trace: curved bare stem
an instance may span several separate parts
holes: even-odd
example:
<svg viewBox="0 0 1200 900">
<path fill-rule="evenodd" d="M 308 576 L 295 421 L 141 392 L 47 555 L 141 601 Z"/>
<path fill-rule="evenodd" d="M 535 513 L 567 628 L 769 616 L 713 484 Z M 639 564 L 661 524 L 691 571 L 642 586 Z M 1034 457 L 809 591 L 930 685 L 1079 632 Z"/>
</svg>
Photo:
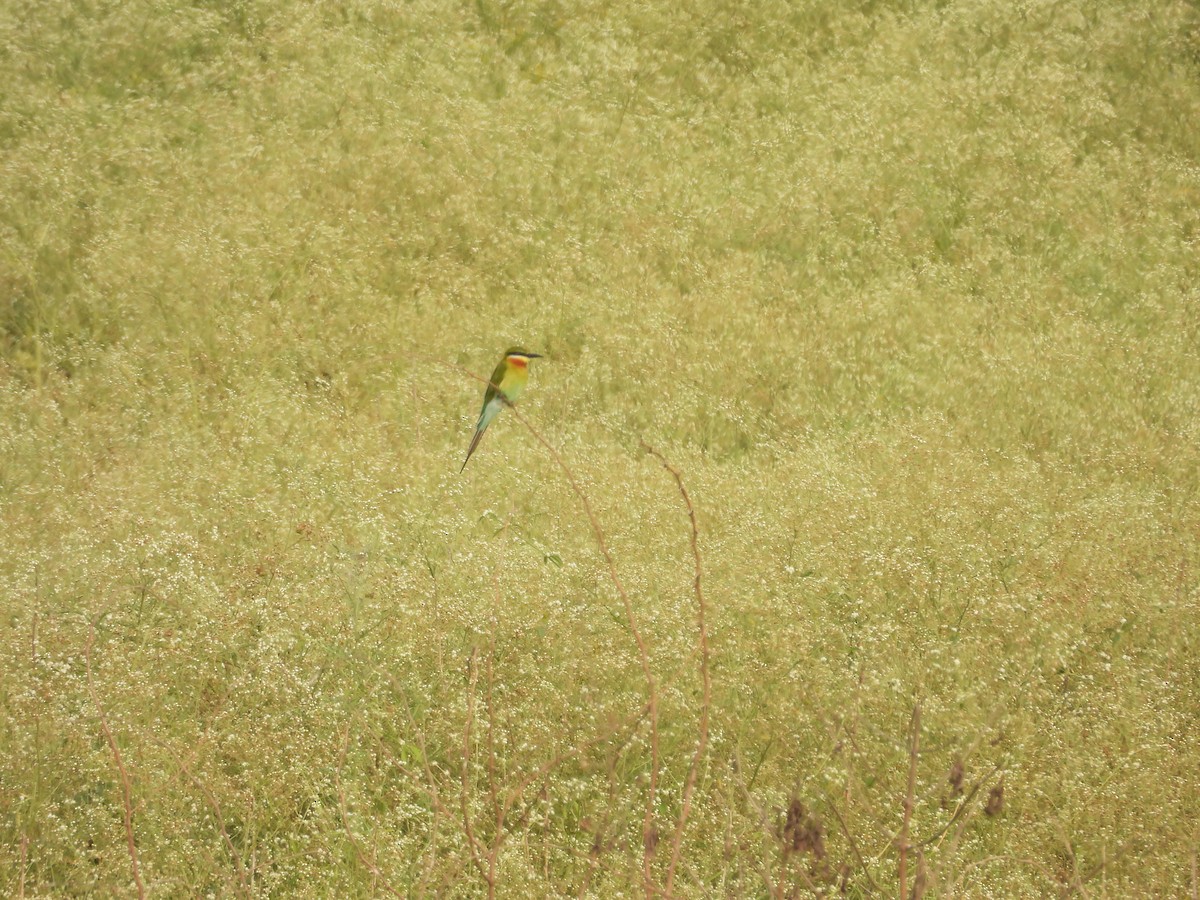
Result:
<svg viewBox="0 0 1200 900">
<path fill-rule="evenodd" d="M 689 815 L 700 764 L 706 751 L 709 735 L 709 716 L 711 705 L 711 682 L 709 666 L 709 648 L 706 624 L 706 607 L 702 586 L 702 564 L 698 540 L 699 533 L 696 513 L 679 471 L 660 453 L 641 438 L 641 446 L 659 461 L 675 480 L 688 514 L 691 528 L 690 542 L 694 566 L 693 588 L 696 599 L 702 697 L 699 717 L 697 745 L 686 777 L 680 814 L 672 841 L 672 850 L 666 878 L 665 892 L 668 897 L 672 895 L 674 877 L 680 854 L 684 829 Z"/>
<path fill-rule="evenodd" d="M 637 647 L 640 663 L 647 686 L 647 705 L 650 711 L 651 747 L 651 765 L 650 782 L 643 821 L 643 879 L 647 896 L 655 891 L 650 870 L 650 865 L 657 839 L 653 824 L 653 819 L 659 776 L 658 689 L 651 667 L 647 644 L 638 626 L 632 603 L 617 571 L 616 565 L 599 522 L 586 495 L 572 471 L 560 454 L 514 405 L 509 404 L 508 408 L 517 419 L 550 454 L 562 471 L 572 490 L 579 499 L 590 524 L 598 546 L 606 562 L 610 578 L 622 601 L 629 628 Z M 489 386 L 490 381 L 460 366 L 444 363 L 479 382 Z"/>
</svg>

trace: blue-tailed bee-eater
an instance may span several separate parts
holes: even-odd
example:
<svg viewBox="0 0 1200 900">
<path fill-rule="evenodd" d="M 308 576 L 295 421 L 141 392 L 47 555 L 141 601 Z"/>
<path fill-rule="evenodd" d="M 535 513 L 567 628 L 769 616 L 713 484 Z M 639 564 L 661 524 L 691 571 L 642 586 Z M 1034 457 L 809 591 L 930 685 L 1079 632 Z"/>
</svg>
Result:
<svg viewBox="0 0 1200 900">
<path fill-rule="evenodd" d="M 476 428 L 460 473 L 464 470 L 467 463 L 477 447 L 486 429 L 503 407 L 515 403 L 528 382 L 528 366 L 531 359 L 540 358 L 540 354 L 527 352 L 518 348 L 510 348 L 494 370 L 484 396 L 482 409 Z"/>
</svg>

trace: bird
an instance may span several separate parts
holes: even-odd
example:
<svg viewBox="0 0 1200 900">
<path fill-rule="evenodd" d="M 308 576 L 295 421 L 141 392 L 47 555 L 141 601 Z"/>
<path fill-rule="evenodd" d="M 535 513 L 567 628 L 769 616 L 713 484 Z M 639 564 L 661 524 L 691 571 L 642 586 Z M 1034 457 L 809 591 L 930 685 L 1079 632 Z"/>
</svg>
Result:
<svg viewBox="0 0 1200 900">
<path fill-rule="evenodd" d="M 460 471 L 460 475 L 476 449 L 486 429 L 503 407 L 515 403 L 528 382 L 528 364 L 531 359 L 541 358 L 541 354 L 531 353 L 516 347 L 507 350 L 492 375 L 484 396 L 482 410 L 464 462 Z"/>
</svg>

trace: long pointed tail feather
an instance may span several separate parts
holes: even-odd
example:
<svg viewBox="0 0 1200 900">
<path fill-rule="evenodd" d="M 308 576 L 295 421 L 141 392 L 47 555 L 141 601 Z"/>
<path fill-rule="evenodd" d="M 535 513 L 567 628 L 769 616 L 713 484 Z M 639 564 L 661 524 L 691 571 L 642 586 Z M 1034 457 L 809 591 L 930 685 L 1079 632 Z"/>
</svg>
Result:
<svg viewBox="0 0 1200 900">
<path fill-rule="evenodd" d="M 481 427 L 476 429 L 475 433 L 469 446 L 468 452 L 460 470 L 460 474 L 464 471 L 467 463 L 479 444 L 484 433 L 485 428 Z"/>
<path fill-rule="evenodd" d="M 462 467 L 460 473 L 464 470 L 467 463 L 477 447 L 484 433 L 492 421 L 508 401 L 501 392 L 484 406 L 477 424 L 475 432 Z"/>
</svg>

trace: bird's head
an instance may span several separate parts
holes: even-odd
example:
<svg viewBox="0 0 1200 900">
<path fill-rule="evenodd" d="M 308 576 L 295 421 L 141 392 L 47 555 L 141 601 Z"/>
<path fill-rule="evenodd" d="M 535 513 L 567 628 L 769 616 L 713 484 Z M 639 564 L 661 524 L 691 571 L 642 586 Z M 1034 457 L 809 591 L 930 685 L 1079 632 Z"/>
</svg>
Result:
<svg viewBox="0 0 1200 900">
<path fill-rule="evenodd" d="M 540 354 L 528 352 L 519 348 L 511 348 L 505 352 L 505 361 L 523 368 L 528 365 L 529 360 L 536 358 L 541 358 Z"/>
</svg>

